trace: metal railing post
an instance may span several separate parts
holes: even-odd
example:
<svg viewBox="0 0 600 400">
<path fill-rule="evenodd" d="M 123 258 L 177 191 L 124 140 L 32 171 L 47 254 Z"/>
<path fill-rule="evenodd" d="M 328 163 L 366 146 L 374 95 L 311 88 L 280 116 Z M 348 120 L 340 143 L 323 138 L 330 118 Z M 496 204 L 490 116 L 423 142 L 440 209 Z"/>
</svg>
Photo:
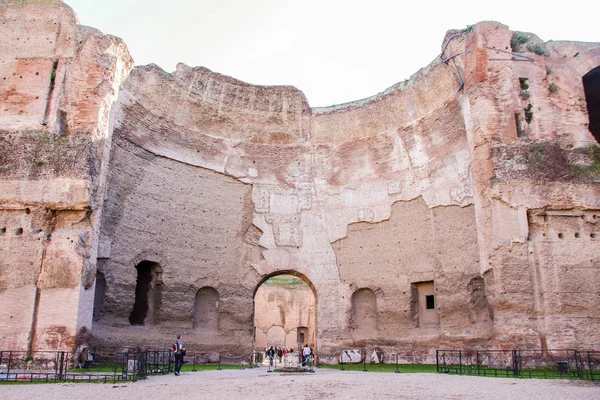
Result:
<svg viewBox="0 0 600 400">
<path fill-rule="evenodd" d="M 196 353 L 194 353 L 193 358 L 193 367 L 192 372 L 196 372 Z"/>
<path fill-rule="evenodd" d="M 480 362 L 479 353 L 477 349 L 476 351 L 476 357 L 477 371 L 477 375 L 480 376 Z"/>
<path fill-rule="evenodd" d="M 221 354 L 219 354 L 218 363 L 218 369 L 216 370 L 222 370 L 221 365 Z"/>
<path fill-rule="evenodd" d="M 398 353 L 396 353 L 396 369 L 395 373 L 399 373 L 400 372 L 399 370 L 398 357 Z M 437 361 L 437 356 L 436 358 L 436 363 Z M 436 369 L 437 371 L 437 368 Z"/>
<path fill-rule="evenodd" d="M 591 360 L 590 353 L 589 351 L 587 352 L 588 358 L 588 365 L 590 372 L 590 376 L 592 383 L 594 380 L 593 366 Z"/>
<path fill-rule="evenodd" d="M 462 375 L 462 350 L 459 350 L 459 374 Z"/>
<path fill-rule="evenodd" d="M 62 351 L 56 354 L 56 360 L 57 362 L 55 366 L 55 373 L 57 373 L 59 381 L 64 379 L 63 370 L 64 372 L 64 359 L 65 353 L 66 352 Z"/>
<path fill-rule="evenodd" d="M 114 365 L 113 376 L 113 383 L 115 383 L 116 379 L 116 375 L 117 369 L 118 359 L 115 359 Z"/>
<path fill-rule="evenodd" d="M 9 358 L 7 366 L 7 380 L 9 380 L 10 376 L 10 372 L 12 361 L 12 351 L 9 351 Z"/>
</svg>

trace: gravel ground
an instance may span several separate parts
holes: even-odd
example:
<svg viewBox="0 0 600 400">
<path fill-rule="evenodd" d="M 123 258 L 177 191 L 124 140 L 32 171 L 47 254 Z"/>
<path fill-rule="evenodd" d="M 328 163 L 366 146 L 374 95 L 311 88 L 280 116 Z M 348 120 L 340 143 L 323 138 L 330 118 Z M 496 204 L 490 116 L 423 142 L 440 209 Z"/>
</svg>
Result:
<svg viewBox="0 0 600 400">
<path fill-rule="evenodd" d="M 304 373 L 287 374 L 267 373 L 265 368 L 244 370 L 230 370 L 184 373 L 180 376 L 154 376 L 144 381 L 122 384 L 85 384 L 81 383 L 18 385 L 0 385 L 0 399 L 26 399 L 41 398 L 45 400 L 62 399 L 84 400 L 89 399 L 142 399 L 147 400 L 163 398 L 190 399 L 224 399 L 228 400 L 249 399 L 430 399 L 562 399 L 600 399 L 600 384 L 577 381 L 471 377 L 436 374 L 407 374 L 355 372 L 317 369 L 314 374 Z"/>
</svg>

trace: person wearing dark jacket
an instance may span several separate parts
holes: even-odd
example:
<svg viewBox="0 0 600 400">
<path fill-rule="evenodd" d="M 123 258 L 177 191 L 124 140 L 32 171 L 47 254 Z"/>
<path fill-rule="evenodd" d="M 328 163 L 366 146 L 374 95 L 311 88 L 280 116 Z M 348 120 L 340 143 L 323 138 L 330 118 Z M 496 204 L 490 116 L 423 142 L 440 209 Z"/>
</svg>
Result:
<svg viewBox="0 0 600 400">
<path fill-rule="evenodd" d="M 275 355 L 275 351 L 272 345 L 267 351 L 267 355 L 269 358 L 270 362 L 270 366 L 273 366 L 273 362 Z"/>
<path fill-rule="evenodd" d="M 184 344 L 181 338 L 181 335 L 177 335 L 177 339 L 173 344 L 173 350 L 175 358 L 175 375 L 179 377 L 181 368 L 184 363 L 184 355 L 185 351 Z"/>
</svg>

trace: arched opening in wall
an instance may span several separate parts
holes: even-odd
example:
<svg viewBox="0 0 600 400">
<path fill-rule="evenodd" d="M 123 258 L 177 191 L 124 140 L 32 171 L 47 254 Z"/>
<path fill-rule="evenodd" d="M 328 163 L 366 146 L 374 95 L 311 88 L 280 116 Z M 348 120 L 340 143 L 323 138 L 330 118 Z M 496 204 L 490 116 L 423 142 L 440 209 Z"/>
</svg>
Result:
<svg viewBox="0 0 600 400">
<path fill-rule="evenodd" d="M 218 329 L 219 319 L 218 311 L 219 305 L 219 293 L 213 287 L 203 287 L 197 291 L 195 298 L 194 315 L 194 329 Z"/>
<path fill-rule="evenodd" d="M 351 326 L 355 329 L 360 330 L 377 330 L 377 304 L 375 292 L 368 288 L 362 288 L 355 291 L 352 295 L 351 301 L 352 309 L 352 322 Z"/>
<path fill-rule="evenodd" d="M 593 136 L 595 137 L 596 141 L 600 143 L 600 66 L 597 66 L 582 77 L 583 83 L 589 117 L 589 129 Z"/>
<path fill-rule="evenodd" d="M 305 276 L 294 271 L 283 271 L 264 277 L 258 285 L 254 295 L 254 347 L 258 352 L 271 346 L 297 350 L 306 343 L 317 351 L 317 321 L 316 317 L 317 299 L 316 292 L 313 285 Z"/>
<path fill-rule="evenodd" d="M 161 278 L 162 270 L 159 264 L 151 261 L 142 261 L 136 266 L 137 276 L 135 291 L 135 298 L 133 308 L 129 318 L 130 325 L 143 325 L 150 324 L 158 321 L 158 314 L 162 297 L 162 283 Z"/>
<path fill-rule="evenodd" d="M 93 321 L 98 321 L 100 318 L 104 301 L 105 294 L 106 290 L 106 280 L 104 274 L 98 271 L 96 275 L 96 283 L 94 297 Z"/>
</svg>

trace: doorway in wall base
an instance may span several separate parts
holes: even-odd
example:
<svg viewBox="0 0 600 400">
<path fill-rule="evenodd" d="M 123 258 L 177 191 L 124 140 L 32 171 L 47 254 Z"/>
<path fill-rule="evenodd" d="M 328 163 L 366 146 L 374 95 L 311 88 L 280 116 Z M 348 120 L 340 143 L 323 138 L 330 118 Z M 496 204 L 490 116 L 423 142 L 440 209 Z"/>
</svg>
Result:
<svg viewBox="0 0 600 400">
<path fill-rule="evenodd" d="M 155 322 L 158 318 L 157 314 L 159 310 L 162 297 L 162 285 L 161 276 L 162 270 L 159 264 L 151 261 L 142 261 L 136 266 L 137 276 L 135 291 L 135 298 L 133 308 L 129 318 L 130 325 L 146 325 Z"/>
<path fill-rule="evenodd" d="M 313 348 L 316 353 L 317 346 L 317 330 L 316 321 L 317 295 L 313 285 L 305 276 L 294 271 L 284 271 L 265 276 L 257 286 L 254 296 L 254 349 L 258 352 L 263 351 L 270 346 L 277 347 L 284 347 L 297 351 L 301 347 L 307 344 Z"/>
</svg>

